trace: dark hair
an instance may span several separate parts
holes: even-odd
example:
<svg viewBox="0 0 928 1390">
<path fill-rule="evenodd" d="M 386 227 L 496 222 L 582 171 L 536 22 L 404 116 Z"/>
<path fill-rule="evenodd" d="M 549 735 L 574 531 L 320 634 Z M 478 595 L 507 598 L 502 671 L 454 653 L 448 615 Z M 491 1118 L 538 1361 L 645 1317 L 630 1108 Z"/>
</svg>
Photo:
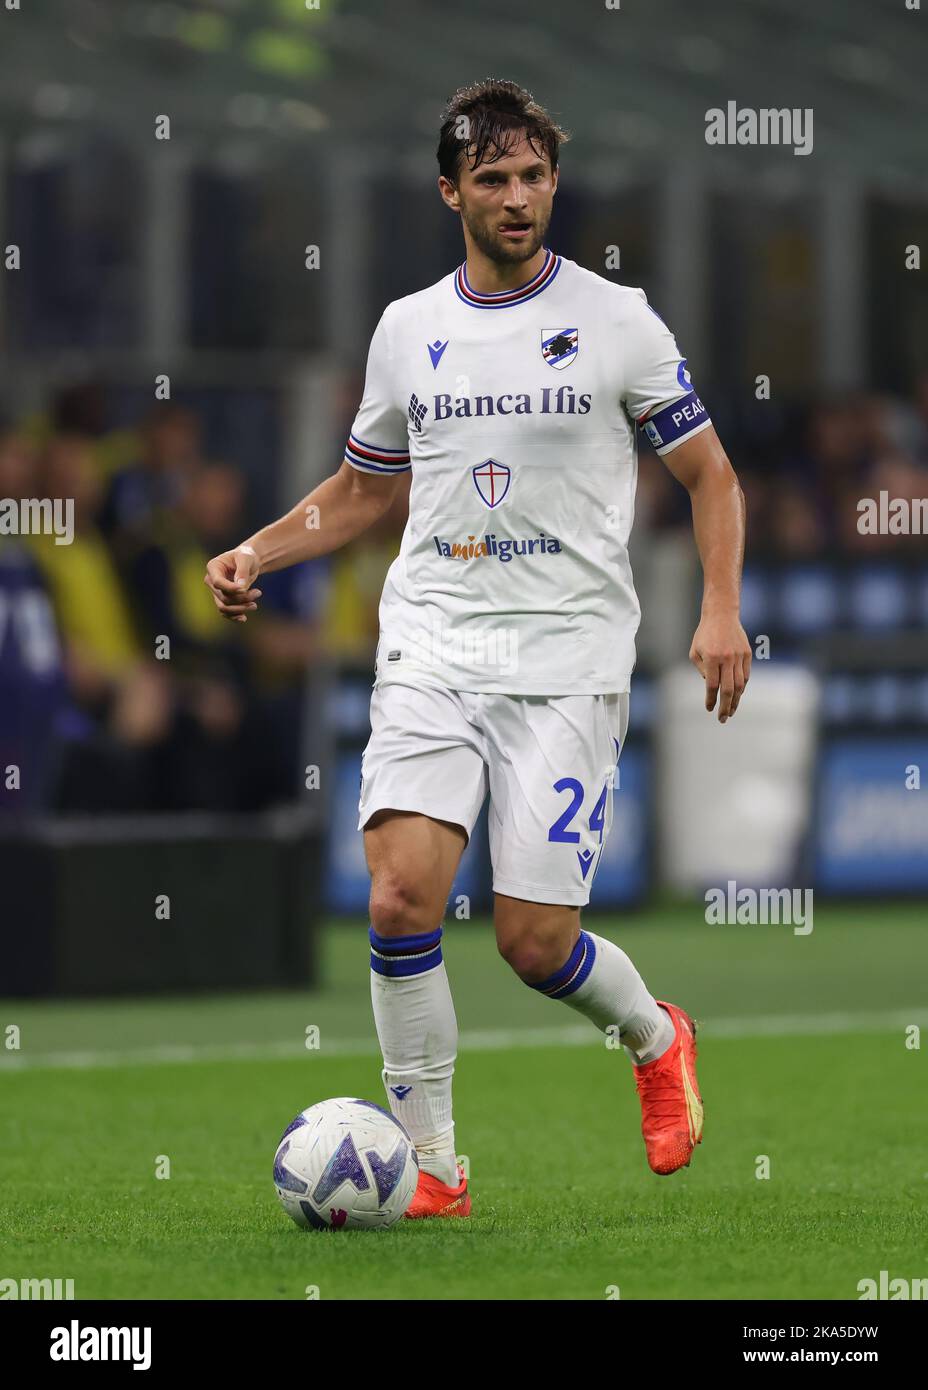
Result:
<svg viewBox="0 0 928 1390">
<path fill-rule="evenodd" d="M 491 162 L 506 155 L 518 142 L 522 132 L 539 155 L 547 154 L 553 170 L 557 168 L 559 147 L 571 137 L 556 124 L 546 110 L 533 100 L 532 94 L 514 82 L 496 79 L 488 79 L 457 90 L 442 113 L 437 157 L 441 174 L 452 182 L 456 181 L 461 156 L 466 153 L 472 168 L 484 162 Z"/>
</svg>

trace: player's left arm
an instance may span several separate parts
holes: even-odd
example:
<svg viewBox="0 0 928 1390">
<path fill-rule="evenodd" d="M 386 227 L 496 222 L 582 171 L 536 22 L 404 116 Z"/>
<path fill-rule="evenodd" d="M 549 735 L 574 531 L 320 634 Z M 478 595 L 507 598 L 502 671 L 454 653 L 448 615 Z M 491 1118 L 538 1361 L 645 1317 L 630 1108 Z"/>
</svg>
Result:
<svg viewBox="0 0 928 1390">
<path fill-rule="evenodd" d="M 718 720 L 723 724 L 737 709 L 751 671 L 751 647 L 740 620 L 740 589 L 744 550 L 745 520 L 744 496 L 735 472 L 711 423 L 661 456 L 674 477 L 687 488 L 691 501 L 694 532 L 704 576 L 701 616 L 688 656 L 705 679 L 705 708 L 712 712 L 718 699 Z"/>
</svg>

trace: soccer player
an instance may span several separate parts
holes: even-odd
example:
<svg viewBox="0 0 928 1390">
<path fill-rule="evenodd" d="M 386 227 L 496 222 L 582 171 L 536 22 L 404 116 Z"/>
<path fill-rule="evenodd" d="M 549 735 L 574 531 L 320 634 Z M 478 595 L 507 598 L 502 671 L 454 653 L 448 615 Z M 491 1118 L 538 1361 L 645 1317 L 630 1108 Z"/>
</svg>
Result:
<svg viewBox="0 0 928 1390">
<path fill-rule="evenodd" d="M 498 950 L 525 984 L 616 1035 L 633 1063 L 648 1161 L 662 1175 L 688 1164 L 703 1127 L 693 1022 L 682 1007 L 655 999 L 626 953 L 579 922 L 612 818 L 612 781 L 626 728 L 639 611 L 627 554 L 637 479 L 636 428 L 640 427 L 691 497 L 695 536 L 704 574 L 702 612 L 689 655 L 705 680 L 705 704 L 723 723 L 735 713 L 750 672 L 750 647 L 738 616 L 744 523 L 743 494 L 673 337 L 640 289 L 618 286 L 545 247 L 564 133 L 526 91 L 509 81 L 490 80 L 456 92 L 443 115 L 438 150 L 440 196 L 461 222 L 467 259 L 435 285 L 387 305 L 371 341 L 364 392 L 341 467 L 287 515 L 209 563 L 206 579 L 222 615 L 242 623 L 257 606 L 259 575 L 333 550 L 363 532 L 389 507 L 401 474 L 412 470 L 408 525 L 384 586 L 371 708 L 372 735 L 363 756 L 359 817 L 371 879 L 371 987 L 388 1103 L 415 1141 L 421 1174 L 408 1217 L 468 1215 L 471 1199 L 456 1158 L 451 1091 L 457 1044 L 456 1019 L 442 956 L 442 919 L 459 861 L 487 793 Z M 319 526 L 307 530 L 307 508 L 318 508 Z"/>
</svg>

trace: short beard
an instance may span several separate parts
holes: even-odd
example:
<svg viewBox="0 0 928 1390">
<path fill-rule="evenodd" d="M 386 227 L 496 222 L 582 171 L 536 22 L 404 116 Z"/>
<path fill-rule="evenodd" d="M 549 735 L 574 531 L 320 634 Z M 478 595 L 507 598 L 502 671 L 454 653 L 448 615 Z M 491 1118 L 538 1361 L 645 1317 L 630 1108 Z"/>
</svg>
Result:
<svg viewBox="0 0 928 1390">
<path fill-rule="evenodd" d="M 546 237 L 551 218 L 550 210 L 543 222 L 536 222 L 533 233 L 527 243 L 512 243 L 500 242 L 484 223 L 476 221 L 462 204 L 461 215 L 473 241 L 489 260 L 498 265 L 509 265 L 522 263 L 532 258 L 542 246 Z"/>
</svg>

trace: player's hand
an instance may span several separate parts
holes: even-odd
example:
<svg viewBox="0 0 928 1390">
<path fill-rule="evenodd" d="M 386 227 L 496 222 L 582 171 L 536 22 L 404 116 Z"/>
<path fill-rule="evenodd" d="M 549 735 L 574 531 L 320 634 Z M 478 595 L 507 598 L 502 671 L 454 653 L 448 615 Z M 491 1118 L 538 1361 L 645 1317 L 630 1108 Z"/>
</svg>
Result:
<svg viewBox="0 0 928 1390">
<path fill-rule="evenodd" d="M 204 579 L 213 596 L 218 611 L 229 620 L 242 623 L 247 621 L 247 613 L 256 609 L 262 590 L 252 587 L 260 572 L 260 563 L 253 549 L 248 546 L 242 546 L 234 550 L 224 553 L 209 561 Z"/>
<path fill-rule="evenodd" d="M 717 616 L 703 616 L 694 636 L 689 655 L 690 660 L 705 679 L 705 706 L 707 711 L 712 711 L 718 702 L 718 721 L 723 724 L 735 713 L 750 675 L 751 661 L 751 646 L 737 615 L 726 614 Z"/>
</svg>

